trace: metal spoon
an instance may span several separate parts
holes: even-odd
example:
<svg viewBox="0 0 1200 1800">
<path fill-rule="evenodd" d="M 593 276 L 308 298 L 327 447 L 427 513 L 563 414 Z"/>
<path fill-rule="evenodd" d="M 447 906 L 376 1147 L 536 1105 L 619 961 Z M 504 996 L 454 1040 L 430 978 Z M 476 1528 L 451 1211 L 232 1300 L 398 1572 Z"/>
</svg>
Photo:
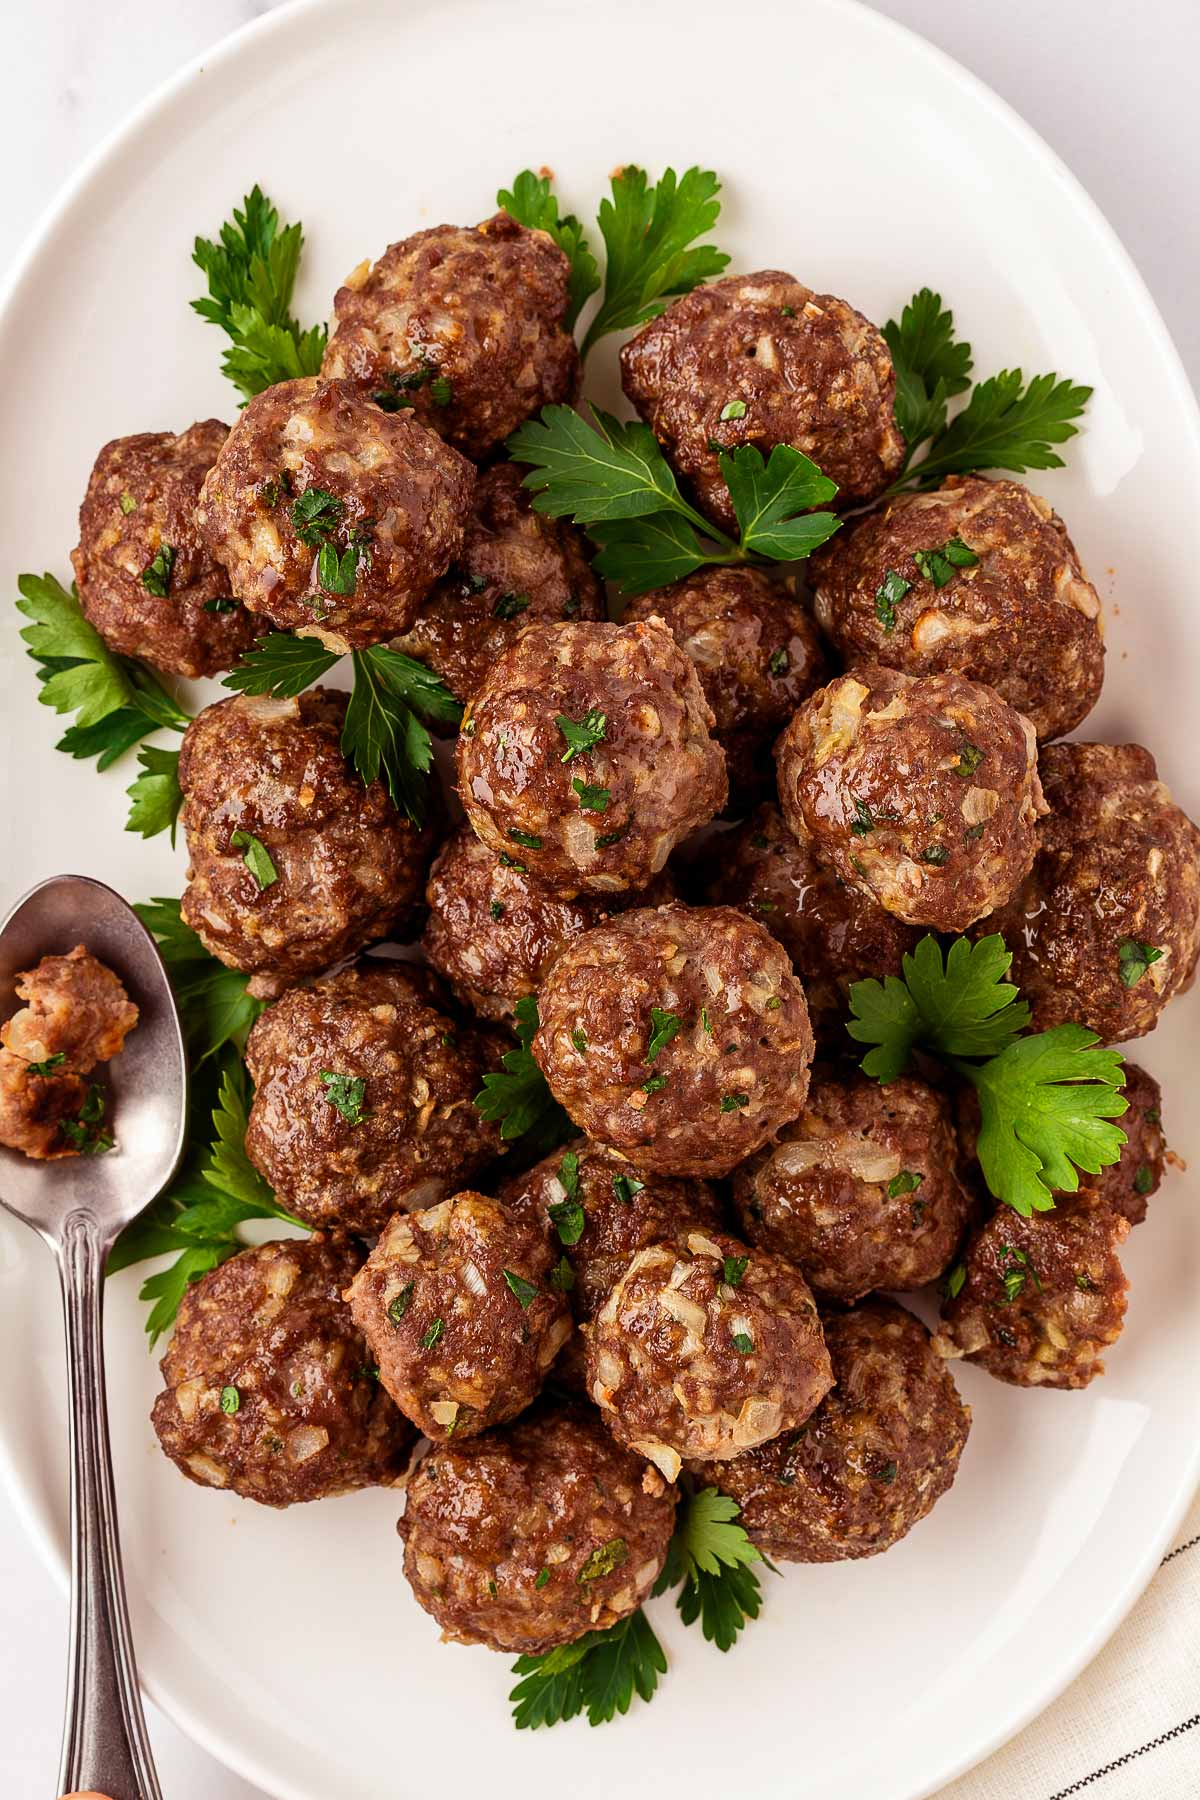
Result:
<svg viewBox="0 0 1200 1800">
<path fill-rule="evenodd" d="M 106 1406 L 102 1333 L 102 1302 L 105 1261 L 121 1229 L 161 1192 L 179 1163 L 185 1134 L 187 1067 L 180 1021 L 159 952 L 129 906 L 108 887 L 84 876 L 59 876 L 37 885 L 12 909 L 0 930 L 0 1019 L 17 1009 L 13 978 L 48 954 L 64 954 L 80 942 L 119 977 L 140 1012 L 139 1023 L 109 1068 L 115 1148 L 105 1154 L 39 1162 L 0 1148 L 0 1203 L 39 1233 L 57 1254 L 66 1329 L 71 1466 L 70 1503 L 72 1549 L 70 1662 L 59 1793 L 89 1789 L 118 1800 L 161 1800 L 139 1693 L 123 1580 Z"/>
</svg>

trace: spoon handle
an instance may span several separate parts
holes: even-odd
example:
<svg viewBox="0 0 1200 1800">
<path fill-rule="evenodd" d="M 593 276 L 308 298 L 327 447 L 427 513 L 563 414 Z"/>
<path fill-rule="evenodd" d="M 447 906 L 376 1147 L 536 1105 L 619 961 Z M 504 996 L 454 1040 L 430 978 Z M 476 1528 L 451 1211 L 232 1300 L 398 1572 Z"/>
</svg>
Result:
<svg viewBox="0 0 1200 1800">
<path fill-rule="evenodd" d="M 65 1220 L 58 1245 L 66 1331 L 71 1462 L 72 1612 L 67 1703 L 58 1793 L 94 1790 L 115 1800 L 161 1800 L 140 1697 L 123 1579 L 106 1405 L 102 1331 L 103 1274 L 106 1251 L 96 1219 L 80 1210 Z"/>
</svg>

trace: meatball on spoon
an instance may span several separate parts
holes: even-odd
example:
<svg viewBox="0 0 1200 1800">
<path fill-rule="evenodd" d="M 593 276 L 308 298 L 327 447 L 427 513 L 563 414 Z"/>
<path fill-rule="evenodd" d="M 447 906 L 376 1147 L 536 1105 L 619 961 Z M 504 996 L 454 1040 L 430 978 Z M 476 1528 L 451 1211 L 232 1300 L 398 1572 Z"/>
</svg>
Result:
<svg viewBox="0 0 1200 1800">
<path fill-rule="evenodd" d="M 7 1209 L 39 1233 L 55 1252 L 61 1278 L 66 1329 L 71 1465 L 72 1622 L 67 1706 L 58 1792 L 90 1790 L 136 1800 L 161 1800 L 143 1715 L 124 1589 L 106 1408 L 101 1319 L 104 1266 L 118 1234 L 166 1186 L 182 1153 L 186 1107 L 186 1057 L 174 1000 L 155 945 L 130 908 L 109 888 L 85 877 L 61 876 L 39 884 L 15 906 L 0 929 L 0 990 L 9 1013 L 20 1004 L 13 993 L 14 978 L 48 952 L 65 952 L 80 941 L 119 977 L 140 1010 L 139 1024 L 111 1069 L 118 1143 L 108 1154 L 34 1162 L 13 1151 L 0 1151 L 0 1197 Z"/>
</svg>

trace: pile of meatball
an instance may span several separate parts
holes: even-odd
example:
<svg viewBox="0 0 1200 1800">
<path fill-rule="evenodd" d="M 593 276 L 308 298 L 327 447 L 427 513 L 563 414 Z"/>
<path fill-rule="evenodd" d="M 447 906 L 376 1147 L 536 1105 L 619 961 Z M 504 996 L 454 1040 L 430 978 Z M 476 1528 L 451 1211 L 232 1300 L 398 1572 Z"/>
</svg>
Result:
<svg viewBox="0 0 1200 1800">
<path fill-rule="evenodd" d="M 970 476 L 888 499 L 904 454 L 887 343 L 855 308 L 773 269 L 717 281 L 677 300 L 623 348 L 623 386 L 694 503 L 724 529 L 733 519 L 717 456 L 741 444 L 796 446 L 837 482 L 845 522 L 799 583 L 781 569 L 710 567 L 610 614 L 584 538 L 535 511 L 503 440 L 542 405 L 577 396 L 580 358 L 565 327 L 568 262 L 548 237 L 501 214 L 473 229 L 424 230 L 355 270 L 339 293 L 323 371 L 253 398 L 231 431 L 215 422 L 108 444 L 90 481 L 75 560 L 84 612 L 114 647 L 183 676 L 227 669 L 267 625 L 343 650 L 386 642 L 429 664 L 465 708 L 447 803 L 418 828 L 348 766 L 339 745 L 346 699 L 319 687 L 292 699 L 230 697 L 201 711 L 182 744 L 187 924 L 268 1003 L 249 1034 L 249 1157 L 313 1236 L 246 1249 L 188 1290 L 153 1419 L 164 1450 L 190 1479 L 274 1505 L 405 1479 L 404 1568 L 416 1596 L 450 1639 L 535 1654 L 622 1619 L 647 1597 L 664 1563 L 680 1482 L 714 1485 L 737 1501 L 748 1536 L 771 1558 L 820 1563 L 877 1554 L 902 1540 L 952 1484 L 970 1424 L 949 1369 L 961 1357 L 1018 1386 L 1083 1387 L 1120 1331 L 1127 1293 L 1118 1250 L 1161 1180 L 1164 1144 L 1156 1083 L 1131 1064 L 1122 1159 L 1028 1222 L 987 1194 L 973 1154 L 979 1124 L 968 1099 L 926 1069 L 881 1087 L 848 1060 L 847 987 L 894 973 L 922 933 L 1004 933 L 1037 1029 L 1076 1019 L 1113 1044 L 1143 1035 L 1192 978 L 1200 939 L 1200 839 L 1139 745 L 1063 742 L 1096 704 L 1104 669 L 1101 605 L 1060 518 L 1021 482 Z M 534 1163 L 473 1102 L 515 1041 L 514 1010 L 537 996 L 532 1055 L 575 1135 Z M 897 1299 L 941 1281 L 949 1292 L 936 1336 Z M 275 877 L 264 886 L 243 853 L 249 836 L 267 849 Z"/>
</svg>

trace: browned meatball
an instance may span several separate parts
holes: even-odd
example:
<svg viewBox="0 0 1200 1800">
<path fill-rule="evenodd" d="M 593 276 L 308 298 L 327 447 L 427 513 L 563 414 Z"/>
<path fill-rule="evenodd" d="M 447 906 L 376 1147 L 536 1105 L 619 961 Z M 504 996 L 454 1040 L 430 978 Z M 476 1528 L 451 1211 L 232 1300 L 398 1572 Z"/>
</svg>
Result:
<svg viewBox="0 0 1200 1800">
<path fill-rule="evenodd" d="M 381 1382 L 407 1416 L 432 1440 L 460 1439 L 502 1423 L 524 1410 L 540 1391 L 548 1369 L 573 1330 L 563 1291 L 552 1283 L 555 1260 L 543 1222 L 517 1216 L 500 1203 L 468 1190 L 425 1210 L 392 1218 L 346 1296 L 378 1364 Z"/>
<path fill-rule="evenodd" d="M 408 628 L 430 588 L 458 553 L 476 477 L 470 464 L 411 413 L 385 414 L 354 383 L 307 378 L 275 384 L 250 400 L 204 481 L 196 517 L 203 543 L 227 572 L 233 591 L 252 613 L 264 615 L 281 629 L 316 638 L 338 653 L 380 642 Z"/>
<path fill-rule="evenodd" d="M 944 1357 L 968 1357 L 999 1379 L 1016 1385 L 1079 1389 L 1104 1372 L 1100 1354 L 1119 1337 L 1123 1325 L 1128 1287 L 1117 1253 L 1130 1228 L 1128 1220 L 1109 1208 L 1040 1213 L 1027 1220 L 1003 1204 L 970 1241 L 962 1261 L 947 1279 L 947 1299 L 935 1345 Z"/>
<path fill-rule="evenodd" d="M 734 1172 L 734 1197 L 746 1239 L 794 1262 L 820 1297 L 849 1302 L 878 1289 L 915 1290 L 940 1276 L 955 1253 L 967 1222 L 970 1199 L 957 1174 L 958 1148 L 948 1104 L 935 1090 L 914 1077 L 902 1077 L 885 1086 L 863 1075 L 838 1077 L 823 1071 L 814 1076 L 804 1112 L 771 1144 Z"/>
<path fill-rule="evenodd" d="M 704 511 L 725 529 L 736 529 L 736 519 L 718 464 L 718 451 L 752 443 L 766 455 L 779 444 L 789 444 L 813 460 L 839 487 L 838 503 L 846 506 L 875 498 L 901 468 L 905 444 L 893 417 L 895 377 L 889 350 L 879 331 L 843 299 L 815 293 L 786 273 L 770 270 L 722 279 L 677 300 L 624 346 L 621 355 L 623 389 Z"/>
<path fill-rule="evenodd" d="M 637 1250 L 681 1236 L 691 1225 L 713 1230 L 720 1225 L 720 1208 L 713 1191 L 705 1181 L 665 1177 L 608 1147 L 580 1137 L 550 1155 L 523 1174 L 511 1178 L 501 1190 L 501 1197 L 518 1217 L 531 1219 L 552 1233 L 570 1268 L 569 1298 L 576 1320 L 590 1321 Z"/>
<path fill-rule="evenodd" d="M 785 821 L 827 867 L 909 924 L 946 932 L 960 931 L 1011 895 L 1031 867 L 1037 818 L 1044 810 L 1032 725 L 991 690 L 953 674 L 915 678 L 875 665 L 841 676 L 802 705 L 776 747 L 780 800 Z"/>
<path fill-rule="evenodd" d="M 231 596 L 228 576 L 201 541 L 195 515 L 204 478 L 229 434 L 227 426 L 214 419 L 195 424 L 182 433 L 144 433 L 111 441 L 99 452 L 80 511 L 80 541 L 72 555 L 83 613 L 112 649 L 172 674 L 198 679 L 231 667 L 252 644 L 261 625 Z"/>
<path fill-rule="evenodd" d="M 585 1331 L 588 1390 L 618 1441 L 650 1459 L 672 1481 L 684 1458 L 726 1460 L 804 1423 L 833 1382 L 815 1302 L 800 1272 L 783 1260 L 724 1235 L 693 1229 L 680 1238 L 638 1250 Z"/>
<path fill-rule="evenodd" d="M 323 375 L 348 377 L 368 385 L 388 410 L 412 409 L 422 422 L 479 461 L 544 404 L 572 400 L 579 385 L 579 356 L 573 339 L 564 328 L 569 261 L 544 231 L 526 229 L 503 212 L 472 228 L 441 225 L 392 244 L 376 264 L 360 263 L 334 298 L 336 325 L 324 358 Z"/>
<path fill-rule="evenodd" d="M 677 1493 L 643 1462 L 614 1444 L 590 1408 L 545 1404 L 506 1429 L 486 1434 L 468 1444 L 439 1444 L 421 1464 L 407 1488 L 405 1512 L 397 1527 L 405 1543 L 404 1569 L 418 1603 L 435 1618 L 447 1640 L 536 1655 L 627 1617 L 648 1597 L 662 1567 L 673 1528 Z"/>
<path fill-rule="evenodd" d="M 1041 776 L 1050 811 L 1037 830 L 1037 855 L 1027 880 L 979 930 L 1001 932 L 1014 957 L 1011 977 L 1033 1009 L 1034 1028 L 1040 1031 L 1070 1020 L 1087 1025 L 1109 1044 L 1151 1032 L 1168 1000 L 1192 984 L 1200 941 L 1200 833 L 1158 778 L 1154 757 L 1141 746 L 1072 743 L 1047 746 L 1041 757 Z"/>
<path fill-rule="evenodd" d="M 31 1069 L 26 1059 L 0 1047 L 0 1144 L 40 1161 L 87 1153 L 88 1149 L 104 1147 L 84 1116 L 91 1090 L 84 1078 L 70 1071 L 57 1070 L 43 1074 Z"/>
<path fill-rule="evenodd" d="M 393 1213 L 425 1207 L 463 1186 L 503 1150 L 496 1127 L 486 1124 L 472 1103 L 492 1059 L 477 1033 L 456 1027 L 426 971 L 383 958 L 291 990 L 258 1018 L 247 1041 L 246 1062 L 256 1089 L 246 1133 L 246 1152 L 271 1184 L 281 1204 L 306 1221 L 368 1233 L 381 1232 Z"/>
<path fill-rule="evenodd" d="M 1061 520 L 1046 502 L 1016 481 L 953 476 L 934 493 L 902 496 L 850 526 L 813 558 L 814 606 L 820 623 L 849 664 L 874 661 L 919 676 L 953 671 L 992 688 L 1032 722 L 1040 739 L 1055 738 L 1076 728 L 1096 703 L 1103 679 L 1104 646 L 1100 602 Z M 956 563 L 938 555 L 953 539 Z"/>
<path fill-rule="evenodd" d="M 813 1043 L 803 991 L 782 948 L 762 927 L 731 908 L 697 908 L 674 904 L 654 909 L 636 909 L 574 939 L 551 966 L 539 994 L 540 1027 L 531 1048 L 556 1098 L 587 1135 L 625 1152 L 648 1168 L 673 1175 L 723 1175 L 759 1147 L 804 1107 Z"/>
<path fill-rule="evenodd" d="M 584 538 L 566 521 L 552 519 L 533 510 L 529 493 L 521 487 L 522 470 L 513 463 L 500 463 L 480 475 L 462 546 L 448 574 L 433 588 L 406 634 L 393 646 L 431 666 L 461 703 L 473 698 L 498 657 L 532 623 L 575 619 L 598 620 L 605 618 L 604 590 L 592 571 Z"/>
<path fill-rule="evenodd" d="M 1126 1059 L 1124 1095 L 1128 1109 L 1116 1122 L 1126 1139 L 1117 1162 L 1103 1167 L 1095 1175 L 1081 1170 L 1076 1192 L 1055 1192 L 1056 1210 L 1111 1208 L 1134 1226 L 1145 1219 L 1149 1198 L 1159 1190 L 1164 1174 L 1166 1142 L 1162 1121 L 1161 1089 L 1156 1079 L 1138 1065 Z M 976 1154 L 980 1120 L 978 1099 L 974 1088 L 966 1085 L 958 1097 L 957 1128 L 964 1158 L 973 1164 Z M 982 1187 L 982 1176 L 976 1171 L 977 1180 Z"/>
<path fill-rule="evenodd" d="M 953 1483 L 969 1429 L 971 1416 L 921 1322 L 900 1306 L 875 1299 L 823 1322 L 836 1384 L 802 1428 L 727 1462 L 705 1464 L 698 1474 L 734 1499 L 741 1509 L 740 1523 L 766 1556 L 817 1564 L 866 1557 L 888 1550 L 921 1521 Z"/>
<path fill-rule="evenodd" d="M 63 1067 L 85 1075 L 99 1062 L 109 1061 L 121 1051 L 126 1037 L 137 1024 L 139 1014 L 118 977 L 80 944 L 66 955 L 43 957 L 35 969 L 17 975 L 16 993 L 27 1004 L 0 1025 L 0 1040 L 8 1050 L 29 1064 L 53 1060 L 56 1068 Z"/>
<path fill-rule="evenodd" d="M 660 617 L 696 667 L 704 694 L 716 720 L 712 735 L 725 753 L 730 788 L 739 799 L 762 792 L 772 784 L 770 746 L 797 706 L 828 676 L 823 651 L 812 621 L 791 588 L 771 579 L 761 569 L 715 567 L 700 571 L 672 585 L 632 600 L 624 621 Z"/>
<path fill-rule="evenodd" d="M 277 1241 L 243 1251 L 199 1279 L 183 1296 L 172 1341 L 160 1365 L 167 1385 L 154 1404 L 152 1421 L 164 1452 L 191 1481 L 279 1507 L 393 1481 L 403 1473 L 415 1433 L 377 1382 L 367 1347 L 340 1295 L 362 1259 L 348 1244 L 317 1238 Z"/>
<path fill-rule="evenodd" d="M 266 997 L 391 933 L 401 934 L 415 922 L 433 835 L 430 827 L 415 827 L 391 803 L 381 780 L 364 786 L 344 758 L 340 745 L 347 696 L 317 687 L 293 699 L 235 697 L 206 708 L 185 732 L 178 777 L 185 797 L 182 813 L 190 861 L 182 915 L 214 957 L 251 975 L 250 992 Z M 256 842 L 268 854 L 270 867 L 253 848 Z"/>
<path fill-rule="evenodd" d="M 720 836 L 708 852 L 718 871 L 706 896 L 714 903 L 735 906 L 758 920 L 782 943 L 803 983 L 813 1028 L 818 1039 L 835 1037 L 844 1049 L 849 986 L 863 978 L 900 975 L 903 955 L 914 947 L 920 934 L 819 863 L 808 843 L 799 841 L 786 827 L 777 807 L 768 801 L 734 832 Z"/>
<path fill-rule="evenodd" d="M 592 623 L 531 626 L 497 661 L 468 709 L 457 746 L 459 792 L 470 824 L 482 841 L 526 866 L 541 883 L 565 895 L 586 892 L 608 894 L 644 887 L 665 863 L 676 843 L 719 811 L 728 796 L 724 757 L 708 735 L 712 719 L 693 666 L 658 621 L 627 626 Z"/>
</svg>

